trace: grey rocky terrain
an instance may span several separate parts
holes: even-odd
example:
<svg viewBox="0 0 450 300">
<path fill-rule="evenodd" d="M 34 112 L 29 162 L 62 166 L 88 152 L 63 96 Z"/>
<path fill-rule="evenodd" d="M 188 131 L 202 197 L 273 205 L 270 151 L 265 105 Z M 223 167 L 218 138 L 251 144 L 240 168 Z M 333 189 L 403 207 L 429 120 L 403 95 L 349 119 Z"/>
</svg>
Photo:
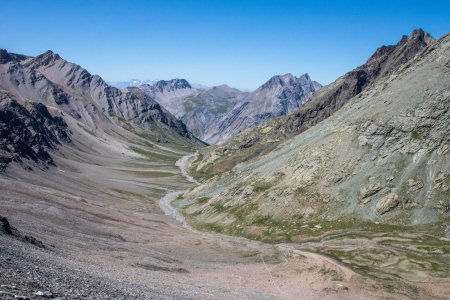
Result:
<svg viewBox="0 0 450 300">
<path fill-rule="evenodd" d="M 434 42 L 433 38 L 421 29 L 417 29 L 409 36 L 403 36 L 397 44 L 378 48 L 366 63 L 340 77 L 334 82 L 321 89 L 311 97 L 310 101 L 297 110 L 287 115 L 268 122 L 266 126 L 254 128 L 232 138 L 223 146 L 213 148 L 208 152 L 214 157 L 213 164 L 203 164 L 199 171 L 210 174 L 215 172 L 209 167 L 213 165 L 219 174 L 224 170 L 229 170 L 238 163 L 248 160 L 269 152 L 278 145 L 324 120 L 337 111 L 351 99 L 375 84 L 379 84 L 400 67 L 407 64 L 425 49 L 429 44 Z"/>
<path fill-rule="evenodd" d="M 67 125 L 61 117 L 57 116 L 52 116 L 44 105 L 40 103 L 28 103 L 24 106 L 18 103 L 13 96 L 0 91 L 0 171 L 5 171 L 7 165 L 13 161 L 20 162 L 24 162 L 24 160 L 30 160 L 34 162 L 39 162 L 45 165 L 53 165 L 53 161 L 49 153 L 50 150 L 56 149 L 57 145 L 63 143 L 68 143 L 71 141 L 68 132 Z"/>
<path fill-rule="evenodd" d="M 160 80 L 153 84 L 145 84 L 140 86 L 146 94 L 155 99 L 186 124 L 189 130 L 201 139 L 208 143 L 213 144 L 221 143 L 246 129 L 263 123 L 276 117 L 288 114 L 302 106 L 321 85 L 309 78 L 307 73 L 298 78 L 290 74 L 280 75 L 275 76 L 252 93 L 238 91 L 225 85 L 202 89 L 193 88 L 185 79 Z"/>
<path fill-rule="evenodd" d="M 203 178 L 202 184 L 184 195 L 183 210 L 186 216 L 197 228 L 249 237 L 260 240 L 301 242 L 312 238 L 316 242 L 308 249 L 325 253 L 356 268 L 365 267 L 364 274 L 396 276 L 410 282 L 437 281 L 449 275 L 448 252 L 450 243 L 446 232 L 450 219 L 450 122 L 450 34 L 435 40 L 421 30 L 415 30 L 411 36 L 402 38 L 398 45 L 379 48 L 364 66 L 348 73 L 329 86 L 323 88 L 299 111 L 251 130 L 221 146 L 202 150 L 191 168 L 191 173 Z M 354 75 L 364 73 L 364 84 L 358 84 Z M 353 243 L 347 238 L 359 240 Z M 351 244 L 352 250 L 345 248 Z"/>
<path fill-rule="evenodd" d="M 225 174 L 221 173 L 193 191 L 193 195 L 213 197 L 208 203 L 197 208 L 205 209 L 217 200 L 227 208 L 246 203 L 255 203 L 259 214 L 273 218 L 297 218 L 329 220 L 337 220 L 346 216 L 381 222 L 391 222 L 397 224 L 420 224 L 433 222 L 449 216 L 450 208 L 449 179 L 449 132 L 450 108 L 449 85 L 450 81 L 448 64 L 450 44 L 448 35 L 436 42 L 421 31 L 414 31 L 412 36 L 403 38 L 395 47 L 381 47 L 369 60 L 367 64 L 347 74 L 354 74 L 362 70 L 377 70 L 376 74 L 386 74 L 380 80 L 358 93 L 328 118 L 291 139 L 279 144 L 274 150 L 244 164 L 237 165 Z M 228 144 L 218 149 L 228 149 L 220 153 L 217 149 L 204 149 L 202 160 L 196 161 L 197 172 L 221 160 L 232 160 L 241 153 L 227 150 L 233 146 Z M 280 121 L 275 121 L 258 128 L 252 132 L 258 140 L 268 139 L 266 135 L 278 133 Z M 319 97 L 341 83 L 342 78 L 320 91 L 308 104 L 308 108 L 319 100 L 328 99 Z M 391 68 L 383 68 L 373 61 L 391 61 L 400 56 L 403 64 L 393 63 Z M 287 121 L 311 112 L 306 109 L 282 119 Z M 391 49 L 392 57 L 383 57 L 384 49 Z M 283 204 L 276 201 L 278 195 L 283 195 Z M 255 146 L 250 143 L 241 147 L 250 149 Z M 398 55 L 395 49 L 401 49 L 405 55 Z M 409 53 L 415 53 L 409 60 L 405 60 Z M 428 46 L 422 44 L 426 39 Z"/>
<path fill-rule="evenodd" d="M 277 75 L 273 77 L 256 90 L 248 95 L 241 101 L 233 107 L 234 108 L 222 118 L 214 130 L 210 132 L 206 135 L 205 140 L 212 144 L 219 144 L 240 133 L 247 129 L 264 123 L 276 117 L 282 116 L 298 109 L 307 102 L 310 98 L 321 86 L 319 83 L 311 80 L 307 73 L 297 78 L 291 74 L 286 74 L 282 76 Z"/>
</svg>

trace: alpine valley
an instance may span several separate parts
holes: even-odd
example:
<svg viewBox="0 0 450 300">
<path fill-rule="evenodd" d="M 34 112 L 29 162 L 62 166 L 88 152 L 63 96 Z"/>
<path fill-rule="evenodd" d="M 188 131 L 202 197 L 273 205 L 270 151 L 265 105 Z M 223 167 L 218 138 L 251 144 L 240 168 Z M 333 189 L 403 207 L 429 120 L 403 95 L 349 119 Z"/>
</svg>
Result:
<svg viewBox="0 0 450 300">
<path fill-rule="evenodd" d="M 379 47 L 365 63 L 324 86 L 314 80 L 306 73 L 298 77 L 291 74 L 274 75 L 254 91 L 241 91 L 224 84 L 217 86 L 192 85 L 185 79 L 108 82 L 51 51 L 35 56 L 12 53 L 5 49 L 0 50 L 0 299 L 444 299 L 448 299 L 450 285 L 450 33 L 436 40 L 422 29 L 416 29 L 393 45 Z"/>
</svg>

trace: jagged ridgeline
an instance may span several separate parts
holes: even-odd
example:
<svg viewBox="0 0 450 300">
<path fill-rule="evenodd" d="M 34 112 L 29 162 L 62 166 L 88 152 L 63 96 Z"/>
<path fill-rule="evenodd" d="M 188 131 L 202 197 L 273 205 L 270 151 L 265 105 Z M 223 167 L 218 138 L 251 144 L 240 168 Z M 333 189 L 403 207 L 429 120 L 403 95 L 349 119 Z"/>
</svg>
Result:
<svg viewBox="0 0 450 300">
<path fill-rule="evenodd" d="M 151 142 L 175 144 L 192 149 L 204 145 L 186 127 L 184 123 L 175 117 L 152 98 L 137 88 L 128 88 L 122 91 L 108 85 L 97 75 L 91 75 L 88 71 L 77 65 L 67 61 L 51 51 L 35 57 L 9 53 L 5 50 L 0 50 L 0 97 L 1 167 L 3 171 L 7 165 L 13 161 L 20 162 L 24 159 L 47 165 L 53 164 L 53 160 L 49 152 L 57 149 L 58 145 L 70 143 L 74 140 L 85 144 L 80 130 L 91 133 L 95 131 L 98 137 L 106 134 L 118 137 L 118 131 L 123 130 L 143 136 Z"/>
<path fill-rule="evenodd" d="M 193 88 L 185 79 L 174 79 L 167 81 L 162 80 L 152 84 L 145 84 L 140 86 L 148 95 L 155 99 L 186 124 L 188 129 L 203 140 L 211 144 L 220 144 L 239 133 L 247 129 L 264 123 L 269 120 L 289 113 L 299 108 L 307 102 L 315 91 L 321 88 L 320 84 L 312 80 L 307 73 L 297 78 L 289 73 L 282 76 L 277 75 L 273 77 L 253 92 L 243 92 L 225 85 L 216 86 L 211 88 Z"/>
<path fill-rule="evenodd" d="M 421 30 L 416 30 L 409 36 L 404 36 L 396 45 L 380 47 L 365 64 L 351 71 L 317 92 L 300 110 L 245 132 L 219 147 L 204 149 L 192 168 L 192 173 L 204 178 L 204 183 L 186 195 L 193 203 L 184 210 L 198 226 L 260 238 L 294 239 L 298 236 L 311 233 L 311 228 L 317 225 L 314 235 L 329 230 L 360 226 L 367 221 L 403 225 L 426 224 L 450 219 L 450 34 L 437 41 Z"/>
</svg>

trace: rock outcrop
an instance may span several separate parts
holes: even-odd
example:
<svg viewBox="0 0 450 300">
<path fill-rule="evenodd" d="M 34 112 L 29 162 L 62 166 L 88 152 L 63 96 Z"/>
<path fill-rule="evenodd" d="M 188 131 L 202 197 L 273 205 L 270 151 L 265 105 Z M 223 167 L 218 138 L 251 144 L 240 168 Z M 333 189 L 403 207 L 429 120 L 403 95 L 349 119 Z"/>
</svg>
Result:
<svg viewBox="0 0 450 300">
<path fill-rule="evenodd" d="M 7 218 L 6 217 L 0 216 L 0 234 L 1 234 L 13 237 L 34 245 L 41 248 L 45 248 L 45 246 L 42 242 L 31 236 L 27 235 L 25 235 L 15 228 L 15 227 L 11 226 Z"/>
<path fill-rule="evenodd" d="M 65 143 L 69 143 L 71 140 L 69 136 L 67 125 L 61 116 L 52 116 L 44 105 L 40 103 L 27 103 L 26 106 L 21 105 L 10 95 L 0 91 L 0 171 L 4 171 L 7 165 L 13 161 L 17 162 L 21 162 L 25 159 L 45 165 L 53 165 L 53 160 L 49 152 L 56 149 L 58 144 Z"/>
</svg>

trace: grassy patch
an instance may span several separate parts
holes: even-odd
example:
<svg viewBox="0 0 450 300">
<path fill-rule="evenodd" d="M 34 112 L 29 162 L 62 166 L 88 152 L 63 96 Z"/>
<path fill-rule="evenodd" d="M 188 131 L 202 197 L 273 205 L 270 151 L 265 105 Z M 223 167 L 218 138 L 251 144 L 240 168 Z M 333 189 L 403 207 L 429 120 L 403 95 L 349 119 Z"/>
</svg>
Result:
<svg viewBox="0 0 450 300">
<path fill-rule="evenodd" d="M 131 146 L 130 149 L 135 152 L 151 160 L 172 161 L 176 161 L 177 159 L 177 157 L 165 155 L 165 154 L 155 152 L 142 149 L 142 148 Z"/>
<path fill-rule="evenodd" d="M 210 231 L 218 233 L 223 233 L 225 232 L 225 228 L 222 226 L 215 224 L 211 223 L 202 224 L 202 225 L 198 227 L 202 230 Z"/>
<path fill-rule="evenodd" d="M 222 203 L 216 202 L 212 203 L 211 205 L 217 213 L 221 213 L 227 211 L 229 208 L 225 206 Z"/>
<path fill-rule="evenodd" d="M 244 162 L 250 161 L 260 156 L 270 152 L 277 147 L 277 142 L 269 142 L 263 144 L 255 143 L 252 147 L 241 149 L 231 146 L 226 148 L 227 150 L 227 154 L 223 154 L 223 148 L 218 148 L 209 151 L 218 151 L 219 158 L 208 164 L 204 166 L 199 170 L 194 173 L 196 177 L 206 179 L 208 179 L 216 175 L 222 174 L 231 170 L 238 164 Z"/>
<path fill-rule="evenodd" d="M 202 205 L 208 202 L 211 198 L 209 197 L 202 197 L 195 199 L 195 203 L 199 205 Z"/>
<path fill-rule="evenodd" d="M 126 171 L 129 173 L 139 177 L 148 178 L 171 177 L 172 176 L 178 175 L 173 173 L 160 171 Z"/>
<path fill-rule="evenodd" d="M 410 134 L 412 139 L 417 140 L 421 140 L 423 138 L 420 132 L 419 132 L 415 130 L 412 130 Z"/>
</svg>

